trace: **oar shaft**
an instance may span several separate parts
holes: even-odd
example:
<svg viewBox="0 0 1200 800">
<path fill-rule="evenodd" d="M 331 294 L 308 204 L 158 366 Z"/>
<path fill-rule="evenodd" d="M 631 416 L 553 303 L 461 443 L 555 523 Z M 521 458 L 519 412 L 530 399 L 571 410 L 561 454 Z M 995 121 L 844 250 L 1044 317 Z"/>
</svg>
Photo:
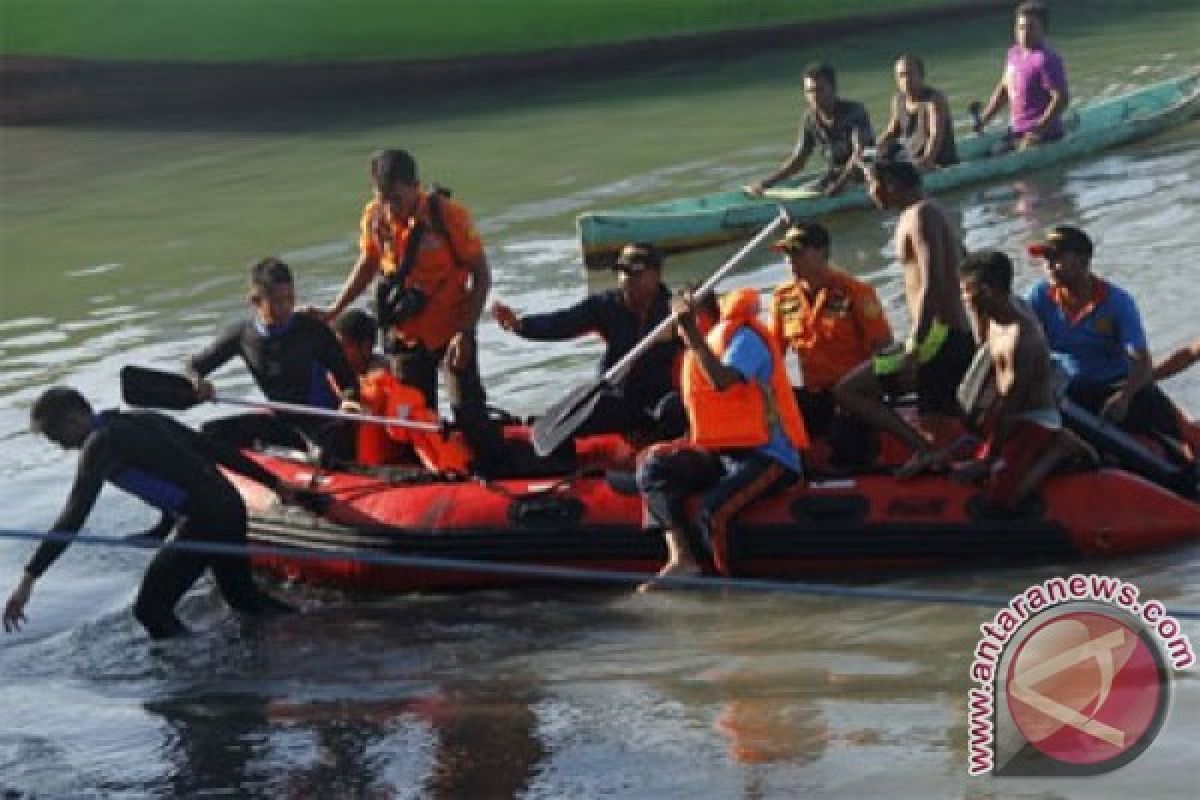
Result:
<svg viewBox="0 0 1200 800">
<path fill-rule="evenodd" d="M 221 396 L 213 397 L 213 402 L 257 408 L 293 414 L 323 417 L 334 419 L 400 427 L 430 432 L 440 432 L 442 427 L 437 423 L 418 421 L 372 415 L 351 413 L 299 404 L 271 401 L 257 401 Z"/>
<path fill-rule="evenodd" d="M 712 292 L 716 285 L 739 266 L 743 260 L 788 221 L 787 213 L 781 213 L 731 257 L 696 291 L 695 296 L 699 298 Z M 620 379 L 629 368 L 656 343 L 660 336 L 676 323 L 675 315 L 671 314 L 661 322 L 632 349 L 606 372 L 603 378 L 603 382 L 612 383 Z"/>
</svg>

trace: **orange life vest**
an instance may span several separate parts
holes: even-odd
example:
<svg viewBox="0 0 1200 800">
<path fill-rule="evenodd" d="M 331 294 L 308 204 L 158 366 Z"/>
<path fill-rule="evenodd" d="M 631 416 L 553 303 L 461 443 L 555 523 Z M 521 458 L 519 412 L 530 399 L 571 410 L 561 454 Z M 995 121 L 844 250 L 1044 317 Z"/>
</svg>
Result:
<svg viewBox="0 0 1200 800">
<path fill-rule="evenodd" d="M 707 337 L 719 320 L 713 317 L 711 313 L 703 308 L 696 309 L 695 316 L 697 327 L 702 335 Z M 677 389 L 681 389 L 684 363 L 687 353 L 686 348 L 680 348 L 672 363 L 673 385 Z"/>
<path fill-rule="evenodd" d="M 374 466 L 398 462 L 403 454 L 403 445 L 410 445 L 425 467 L 436 472 L 466 472 L 472 456 L 460 433 L 454 432 L 447 435 L 399 426 L 386 426 L 363 422 L 358 428 L 357 457 L 361 463 Z M 437 414 L 425 405 L 423 393 L 415 388 L 404 385 L 387 369 L 374 369 L 361 378 L 361 402 L 367 413 L 422 422 L 438 422 Z"/>
<path fill-rule="evenodd" d="M 739 381 L 721 391 L 712 386 L 694 354 L 689 351 L 685 357 L 682 380 L 682 395 L 689 419 L 692 441 L 697 445 L 715 450 L 761 446 L 769 442 L 771 422 L 778 422 L 796 449 L 806 449 L 809 441 L 804 423 L 789 382 L 782 357 L 767 329 L 756 319 L 760 309 L 758 291 L 750 289 L 739 289 L 723 297 L 721 303 L 721 319 L 705 339 L 718 359 L 722 358 L 738 330 L 747 326 L 760 336 L 771 354 L 772 370 L 769 387 L 756 380 Z"/>
<path fill-rule="evenodd" d="M 358 423 L 356 435 L 356 460 L 360 463 L 369 466 L 378 466 L 398 462 L 402 455 L 401 446 L 389 436 L 384 426 L 367 423 Z M 388 402 L 389 384 L 396 382 L 391 373 L 384 369 L 373 369 L 360 377 L 360 403 L 365 413 L 380 416 L 385 415 Z"/>
</svg>

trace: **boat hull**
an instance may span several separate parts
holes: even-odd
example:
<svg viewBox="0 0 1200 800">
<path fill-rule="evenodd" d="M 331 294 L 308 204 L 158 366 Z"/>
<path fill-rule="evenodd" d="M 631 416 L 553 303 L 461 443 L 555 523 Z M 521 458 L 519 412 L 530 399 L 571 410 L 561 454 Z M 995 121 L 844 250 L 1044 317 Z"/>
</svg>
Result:
<svg viewBox="0 0 1200 800">
<path fill-rule="evenodd" d="M 602 477 L 495 482 L 406 482 L 360 474 L 326 472 L 315 476 L 310 466 L 255 454 L 255 459 L 288 480 L 315 485 L 333 501 L 320 515 L 277 504 L 273 495 L 253 482 L 233 476 L 251 511 L 250 541 L 264 548 L 252 558 L 256 568 L 281 579 L 353 591 L 385 593 L 575 582 L 588 578 L 570 570 L 598 570 L 645 574 L 657 571 L 666 556 L 661 534 L 645 526 L 640 498 L 618 490 Z M 1001 517 L 988 512 L 977 490 L 935 476 L 905 481 L 882 475 L 810 484 L 761 501 L 739 516 L 731 531 L 729 551 L 733 574 L 746 577 L 829 579 L 835 577 L 907 573 L 936 568 L 961 568 L 1043 562 L 1064 563 L 1150 551 L 1188 542 L 1200 535 L 1200 506 L 1120 469 L 1055 476 L 1038 499 L 1021 513 Z M 533 573 L 528 566 L 560 568 Z"/>
</svg>

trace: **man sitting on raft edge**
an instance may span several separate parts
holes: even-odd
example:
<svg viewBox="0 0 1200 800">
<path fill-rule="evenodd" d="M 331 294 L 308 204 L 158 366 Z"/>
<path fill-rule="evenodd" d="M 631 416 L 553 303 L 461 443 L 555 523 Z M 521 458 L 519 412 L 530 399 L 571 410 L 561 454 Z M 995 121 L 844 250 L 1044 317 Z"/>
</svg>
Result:
<svg viewBox="0 0 1200 800">
<path fill-rule="evenodd" d="M 672 298 L 672 311 L 678 315 L 678 332 L 687 349 L 683 365 L 682 392 L 690 426 L 690 438 L 655 444 L 642 453 L 636 477 L 649 514 L 665 532 L 669 558 L 656 577 L 638 587 L 640 592 L 654 589 L 663 578 L 697 575 L 710 557 L 717 571 L 727 575 L 731 569 L 727 529 L 733 517 L 752 501 L 790 486 L 803 477 L 799 451 L 808 446 L 808 435 L 789 382 L 781 353 L 767 328 L 758 320 L 760 301 L 758 290 L 738 289 L 721 298 L 721 319 L 706 338 L 701 334 L 695 319 L 697 304 L 689 292 Z M 693 536 L 684 508 L 689 494 L 706 490 L 698 523 L 698 536 Z"/>
<path fill-rule="evenodd" d="M 1098 460 L 1095 451 L 1064 425 L 1055 394 L 1049 345 L 1036 316 L 1023 301 L 1012 294 L 1013 264 L 1004 253 L 992 250 L 972 254 L 959 266 L 963 298 L 981 322 L 981 347 L 988 350 L 995 371 L 996 399 L 987 413 L 989 433 L 984 457 L 954 469 L 953 478 L 963 482 L 986 480 L 986 501 L 996 511 L 1011 511 L 1021 506 L 1060 463 L 1075 456 Z"/>
</svg>

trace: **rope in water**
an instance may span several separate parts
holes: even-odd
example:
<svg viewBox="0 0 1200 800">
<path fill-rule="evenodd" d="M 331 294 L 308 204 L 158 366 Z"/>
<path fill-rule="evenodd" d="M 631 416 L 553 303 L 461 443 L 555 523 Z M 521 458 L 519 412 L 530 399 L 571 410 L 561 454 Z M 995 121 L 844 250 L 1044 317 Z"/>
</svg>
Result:
<svg viewBox="0 0 1200 800">
<path fill-rule="evenodd" d="M 72 542 L 85 545 L 148 550 L 164 547 L 210 555 L 256 556 L 311 560 L 336 560 L 384 566 L 410 567 L 441 571 L 473 572 L 506 575 L 516 577 L 553 579 L 578 583 L 631 585 L 646 582 L 648 575 L 623 571 L 486 561 L 457 558 L 386 553 L 357 553 L 345 550 L 315 550 L 292 547 L 230 544 L 208 541 L 176 540 L 162 541 L 155 539 L 100 536 L 92 534 L 68 534 L 0 529 L 0 538 L 15 540 Z M 888 587 L 859 586 L 825 583 L 711 576 L 681 576 L 662 579 L 665 587 L 787 593 L 814 597 L 863 599 L 980 607 L 996 609 L 1006 607 L 1012 597 L 1002 595 Z M 1179 619 L 1200 620 L 1200 609 L 1168 609 L 1167 613 Z"/>
</svg>

